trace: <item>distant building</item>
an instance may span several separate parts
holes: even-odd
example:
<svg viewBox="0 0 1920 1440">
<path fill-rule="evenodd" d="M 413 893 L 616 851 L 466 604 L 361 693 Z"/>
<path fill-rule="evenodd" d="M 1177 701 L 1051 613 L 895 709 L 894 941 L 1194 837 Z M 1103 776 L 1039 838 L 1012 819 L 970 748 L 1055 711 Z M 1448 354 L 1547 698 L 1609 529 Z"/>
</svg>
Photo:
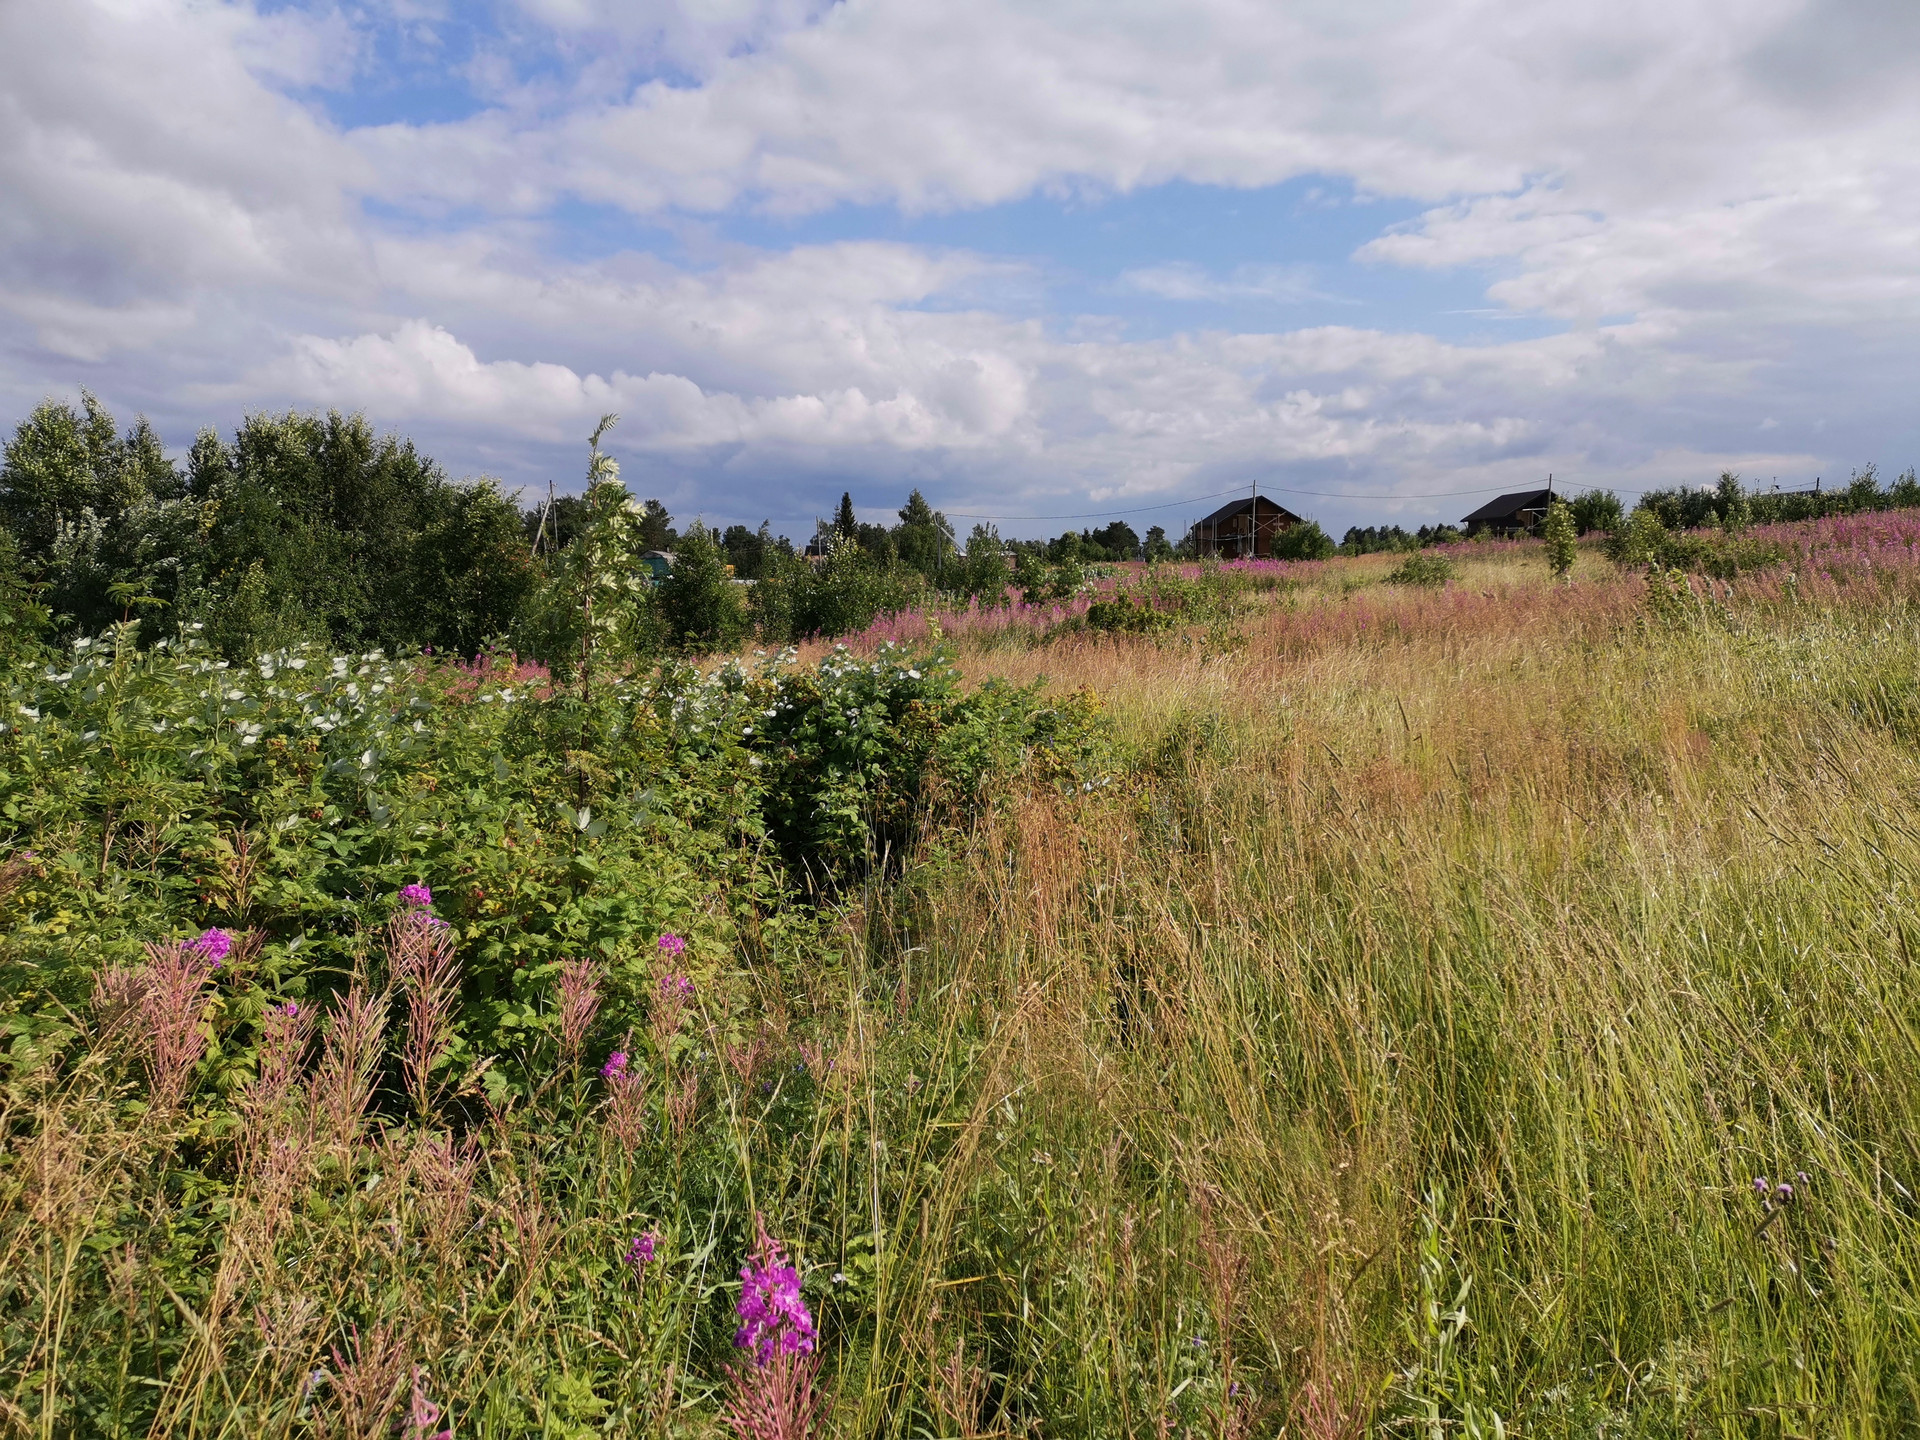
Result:
<svg viewBox="0 0 1920 1440">
<path fill-rule="evenodd" d="M 1230 558 L 1255 557 L 1272 557 L 1275 537 L 1288 528 L 1301 522 L 1301 518 L 1265 496 L 1242 498 L 1226 505 L 1196 523 L 1190 532 L 1196 555 Z"/>
<path fill-rule="evenodd" d="M 1548 505 L 1557 497 L 1551 487 L 1508 494 L 1496 498 L 1465 517 L 1461 523 L 1468 537 L 1488 532 L 1499 535 L 1534 535 L 1545 517 Z"/>
<path fill-rule="evenodd" d="M 653 580 L 657 581 L 666 577 L 670 572 L 677 558 L 674 553 L 656 550 L 650 550 L 643 553 L 640 558 L 642 564 L 647 567 Z"/>
</svg>

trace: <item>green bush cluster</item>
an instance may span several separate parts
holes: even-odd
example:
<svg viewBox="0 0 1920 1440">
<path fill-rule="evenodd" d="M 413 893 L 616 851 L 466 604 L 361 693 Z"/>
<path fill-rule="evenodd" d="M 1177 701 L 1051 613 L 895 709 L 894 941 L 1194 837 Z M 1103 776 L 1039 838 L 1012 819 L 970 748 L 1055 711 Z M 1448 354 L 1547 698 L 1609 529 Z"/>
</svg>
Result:
<svg viewBox="0 0 1920 1440">
<path fill-rule="evenodd" d="M 340 983 L 406 883 L 428 883 L 469 959 L 459 1036 L 472 1053 L 512 1054 L 518 1032 L 538 1027 L 556 963 L 573 955 L 631 966 L 661 930 L 706 930 L 717 943 L 780 946 L 787 927 L 807 925 L 804 901 L 829 897 L 911 851 L 926 823 L 963 822 L 1021 770 L 1084 784 L 1097 722 L 998 683 L 964 691 L 946 661 L 888 649 L 869 661 L 838 653 L 810 668 L 783 657 L 704 672 L 675 664 L 556 690 L 505 662 L 473 666 L 294 647 L 230 665 L 194 637 L 137 650 L 130 625 L 6 686 L 0 744 L 0 825 L 14 850 L 34 852 L 31 876 L 7 899 L 0 1000 L 20 1034 L 83 1002 L 96 971 L 138 960 L 142 945 L 221 925 L 263 935 L 256 1003 L 317 998 Z M 517 1085 L 527 1080 L 504 1060 L 492 1073 Z"/>
</svg>

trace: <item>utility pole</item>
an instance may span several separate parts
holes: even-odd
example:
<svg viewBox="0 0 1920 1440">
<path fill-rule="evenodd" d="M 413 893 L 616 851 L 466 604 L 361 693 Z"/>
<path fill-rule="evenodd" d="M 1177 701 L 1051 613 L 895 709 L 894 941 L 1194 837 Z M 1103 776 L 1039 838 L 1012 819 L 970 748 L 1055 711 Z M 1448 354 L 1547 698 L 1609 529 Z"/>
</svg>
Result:
<svg viewBox="0 0 1920 1440">
<path fill-rule="evenodd" d="M 1251 511 L 1252 533 L 1252 558 L 1259 558 L 1258 543 L 1259 520 L 1258 503 L 1258 484 L 1256 475 L 1252 482 L 1252 507 Z"/>
</svg>

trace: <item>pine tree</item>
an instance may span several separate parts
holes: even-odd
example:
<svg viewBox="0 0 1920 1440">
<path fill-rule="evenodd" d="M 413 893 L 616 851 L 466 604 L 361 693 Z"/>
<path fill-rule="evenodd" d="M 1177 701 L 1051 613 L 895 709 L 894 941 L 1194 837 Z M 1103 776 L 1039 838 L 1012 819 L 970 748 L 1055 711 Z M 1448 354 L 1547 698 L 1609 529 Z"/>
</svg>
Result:
<svg viewBox="0 0 1920 1440">
<path fill-rule="evenodd" d="M 858 524 L 850 494 L 843 492 L 835 518 L 833 527 L 835 532 L 846 541 L 856 539 L 858 532 Z"/>
</svg>

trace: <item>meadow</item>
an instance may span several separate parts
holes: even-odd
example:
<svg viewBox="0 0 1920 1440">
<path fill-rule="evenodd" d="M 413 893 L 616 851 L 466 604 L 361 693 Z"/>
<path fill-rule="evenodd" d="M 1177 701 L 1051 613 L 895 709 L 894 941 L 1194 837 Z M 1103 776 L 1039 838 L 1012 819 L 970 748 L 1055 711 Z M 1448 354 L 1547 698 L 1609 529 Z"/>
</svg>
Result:
<svg viewBox="0 0 1920 1440">
<path fill-rule="evenodd" d="M 9 675 L 0 770 L 4 1168 L 0 1168 L 0 1430 L 25 1436 L 512 1435 L 1895 1437 L 1920 1420 L 1920 966 L 1915 959 L 1920 767 L 1920 511 L 1895 510 L 1750 531 L 1715 578 L 1617 563 L 1587 544 L 1562 584 L 1533 543 L 1444 547 L 1425 570 L 1398 556 L 1113 573 L 1062 604 L 904 613 L 844 643 L 555 681 L 525 665 L 286 650 L 244 666 L 121 633 Z"/>
</svg>

